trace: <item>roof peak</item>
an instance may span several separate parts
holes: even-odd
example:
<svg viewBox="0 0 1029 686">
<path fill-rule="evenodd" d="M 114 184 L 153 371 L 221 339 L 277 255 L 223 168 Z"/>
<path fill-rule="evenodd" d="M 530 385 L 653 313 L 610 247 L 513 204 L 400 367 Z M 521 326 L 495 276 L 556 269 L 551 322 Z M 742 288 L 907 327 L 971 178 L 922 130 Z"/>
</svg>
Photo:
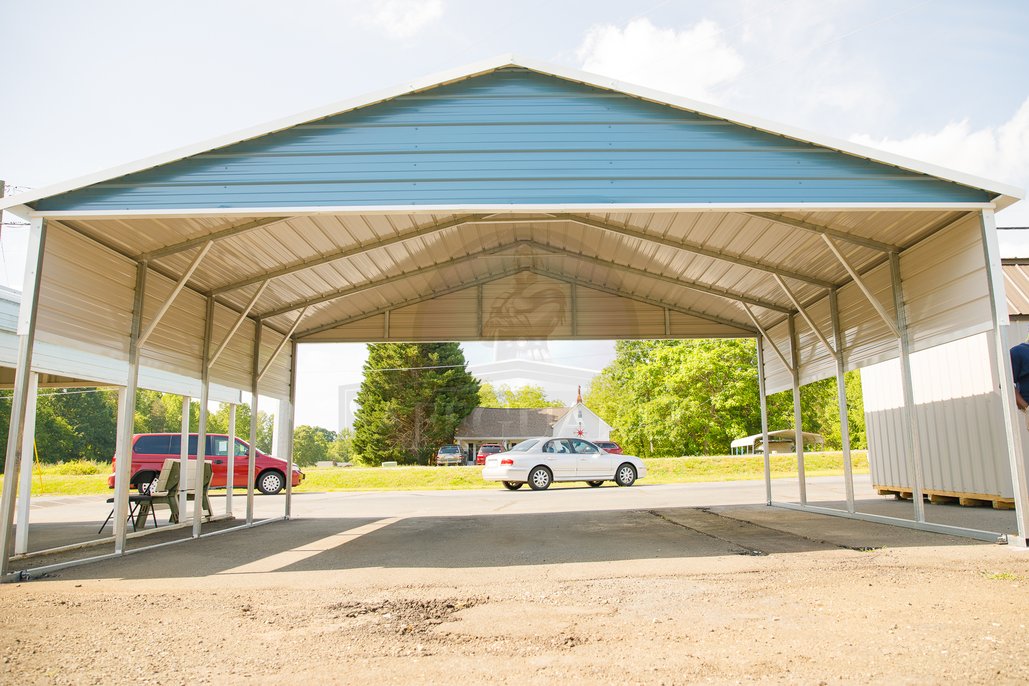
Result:
<svg viewBox="0 0 1029 686">
<path fill-rule="evenodd" d="M 26 192 L 0 198 L 0 209 L 7 209 L 26 218 L 35 212 L 25 204 L 152 168 L 303 124 L 367 107 L 410 94 L 429 90 L 512 67 L 522 68 L 542 75 L 619 93 L 658 104 L 680 109 L 780 136 L 802 141 L 848 154 L 997 194 L 995 201 L 998 210 L 1025 196 L 1022 189 L 859 145 L 754 117 L 680 96 L 574 69 L 508 53 L 504 53 L 485 60 L 441 72 L 362 96 L 340 100 L 286 117 L 74 179 Z"/>
</svg>

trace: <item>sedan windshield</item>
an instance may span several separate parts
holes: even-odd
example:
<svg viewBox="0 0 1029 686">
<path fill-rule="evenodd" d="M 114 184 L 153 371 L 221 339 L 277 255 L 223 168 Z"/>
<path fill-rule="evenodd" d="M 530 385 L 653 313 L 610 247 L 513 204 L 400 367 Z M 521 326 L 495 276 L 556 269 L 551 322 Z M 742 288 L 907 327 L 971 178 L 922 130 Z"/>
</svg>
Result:
<svg viewBox="0 0 1029 686">
<path fill-rule="evenodd" d="M 527 452 L 532 449 L 535 445 L 539 443 L 539 439 L 528 439 L 517 444 L 511 448 L 510 448 L 509 452 Z"/>
</svg>

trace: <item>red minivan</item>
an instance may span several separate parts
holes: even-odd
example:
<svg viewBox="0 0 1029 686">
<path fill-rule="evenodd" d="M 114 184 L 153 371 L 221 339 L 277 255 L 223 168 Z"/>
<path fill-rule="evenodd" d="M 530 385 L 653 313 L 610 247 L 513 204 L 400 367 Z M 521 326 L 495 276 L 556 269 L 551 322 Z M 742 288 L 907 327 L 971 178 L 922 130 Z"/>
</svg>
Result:
<svg viewBox="0 0 1029 686">
<path fill-rule="evenodd" d="M 134 434 L 130 484 L 141 493 L 148 493 L 152 483 L 157 479 L 166 459 L 180 459 L 181 434 Z M 262 493 L 270 495 L 277 494 L 285 488 L 286 461 L 263 453 L 257 449 L 255 457 L 256 488 Z M 213 468 L 211 488 L 226 487 L 229 439 L 226 434 L 208 434 L 206 444 L 205 459 L 211 460 Z M 236 437 L 235 446 L 233 488 L 245 489 L 247 485 L 249 443 Z M 189 436 L 189 459 L 196 460 L 198 435 L 194 433 Z M 292 485 L 297 487 L 304 478 L 304 474 L 294 465 L 292 472 Z M 115 477 L 113 473 L 108 478 L 109 488 L 114 488 Z M 116 462 L 116 457 L 112 457 L 112 473 Z"/>
</svg>

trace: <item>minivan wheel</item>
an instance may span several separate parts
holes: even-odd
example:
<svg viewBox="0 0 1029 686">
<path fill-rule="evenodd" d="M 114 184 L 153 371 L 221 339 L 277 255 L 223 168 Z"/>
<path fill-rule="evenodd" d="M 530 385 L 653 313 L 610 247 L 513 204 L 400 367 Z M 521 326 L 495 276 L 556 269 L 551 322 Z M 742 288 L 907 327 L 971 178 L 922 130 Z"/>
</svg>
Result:
<svg viewBox="0 0 1029 686">
<path fill-rule="evenodd" d="M 269 470 L 260 474 L 256 485 L 258 489 L 262 494 L 269 495 L 273 495 L 277 494 L 283 490 L 285 486 L 285 481 L 284 477 L 280 472 L 273 470 Z"/>
<path fill-rule="evenodd" d="M 147 471 L 136 474 L 135 484 L 134 484 L 138 492 L 142 495 L 148 495 L 153 492 L 159 479 L 159 475 L 155 472 Z"/>
<path fill-rule="evenodd" d="M 504 487 L 512 491 L 520 489 L 524 482 L 504 481 L 503 482 Z"/>
<path fill-rule="evenodd" d="M 587 482 L 590 487 L 594 488 L 602 486 L 603 482 L 604 481 L 589 481 Z"/>
<path fill-rule="evenodd" d="M 635 468 L 630 463 L 623 463 L 617 470 L 615 480 L 618 486 L 627 487 L 633 485 L 637 477 Z"/>
<path fill-rule="evenodd" d="M 528 484 L 532 490 L 545 490 L 550 486 L 552 479 L 551 472 L 545 467 L 539 466 L 532 469 L 528 476 Z"/>
</svg>

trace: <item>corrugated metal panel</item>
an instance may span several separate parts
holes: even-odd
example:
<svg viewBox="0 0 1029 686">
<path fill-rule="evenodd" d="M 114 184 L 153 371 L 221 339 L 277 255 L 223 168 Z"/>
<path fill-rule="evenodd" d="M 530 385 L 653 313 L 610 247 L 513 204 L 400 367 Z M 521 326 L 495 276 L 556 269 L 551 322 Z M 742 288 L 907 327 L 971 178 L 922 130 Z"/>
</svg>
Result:
<svg viewBox="0 0 1029 686">
<path fill-rule="evenodd" d="M 474 287 L 462 291 L 390 312 L 388 329 L 390 338 L 396 340 L 423 341 L 448 341 L 478 337 L 477 314 L 477 292 Z M 380 329 L 380 337 L 386 332 Z"/>
<path fill-rule="evenodd" d="M 290 373 L 292 361 L 292 348 L 290 344 L 286 343 L 261 381 L 259 387 L 260 395 L 288 401 L 290 393 Z M 261 342 L 260 369 L 264 369 L 279 343 L 283 340 L 283 336 L 264 326 Z"/>
<path fill-rule="evenodd" d="M 251 387 L 251 376 L 253 349 L 253 339 L 256 329 L 256 323 L 252 320 L 248 319 L 243 322 L 211 369 L 210 375 L 212 382 L 248 391 Z M 214 324 L 211 349 L 212 356 L 225 340 L 229 330 L 239 318 L 238 314 L 219 305 L 215 305 Z"/>
<path fill-rule="evenodd" d="M 583 287 L 577 287 L 575 298 L 577 320 L 575 330 L 577 336 L 598 337 L 609 335 L 613 338 L 635 337 L 644 338 L 665 338 L 665 317 L 663 309 Z"/>
<path fill-rule="evenodd" d="M 1017 260 L 1005 260 L 1002 267 L 1003 271 L 1008 312 L 1012 316 L 1020 316 L 1029 315 L 1029 262 Z"/>
<path fill-rule="evenodd" d="M 911 359 L 915 394 L 916 422 L 922 456 L 924 489 L 1012 497 L 1011 475 L 1004 440 L 1001 400 L 993 381 L 990 335 L 980 334 L 912 354 Z M 881 486 L 911 488 L 911 480 L 907 466 L 902 411 L 903 398 L 898 359 L 864 368 L 861 375 L 872 482 Z"/>
<path fill-rule="evenodd" d="M 785 321 L 766 330 L 770 338 L 762 341 L 762 351 L 765 369 L 766 393 L 771 394 L 792 388 L 792 375 L 790 371 L 783 363 L 773 348 L 772 343 L 776 346 L 781 354 L 792 363 L 790 341 L 787 324 Z"/>
<path fill-rule="evenodd" d="M 48 232 L 40 291 L 37 324 L 37 341 L 42 344 L 50 344 L 126 363 L 128 356 L 128 333 L 131 327 L 135 273 L 135 265 L 116 254 L 56 224 Z"/>
<path fill-rule="evenodd" d="M 385 326 L 385 315 L 379 314 L 344 325 L 313 334 L 304 338 L 304 343 L 333 342 L 354 342 L 361 343 L 378 341 L 383 339 Z"/>
<path fill-rule="evenodd" d="M 184 288 L 176 298 L 141 351 L 141 363 L 153 368 L 188 375 L 199 379 L 201 371 L 206 314 L 206 298 L 193 291 Z M 143 330 L 147 328 L 153 320 L 155 315 L 175 286 L 174 282 L 151 271 L 147 277 L 143 315 Z"/>
<path fill-rule="evenodd" d="M 938 233 L 901 254 L 900 266 L 913 350 L 924 349 L 962 337 L 992 329 L 992 311 L 978 219 L 971 217 Z"/>
<path fill-rule="evenodd" d="M 822 202 L 904 202 L 989 201 L 986 192 L 712 118 L 516 68 L 509 68 L 303 125 L 34 203 L 38 210 L 79 210 L 374 205 L 448 205 L 529 203 Z"/>
</svg>

